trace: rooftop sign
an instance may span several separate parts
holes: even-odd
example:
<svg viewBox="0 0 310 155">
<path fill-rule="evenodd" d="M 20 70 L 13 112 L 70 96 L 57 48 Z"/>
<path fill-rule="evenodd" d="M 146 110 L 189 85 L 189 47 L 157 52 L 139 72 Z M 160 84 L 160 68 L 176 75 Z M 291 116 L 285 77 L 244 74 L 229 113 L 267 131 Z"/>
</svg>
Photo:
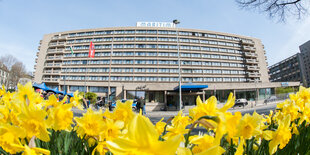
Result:
<svg viewBox="0 0 310 155">
<path fill-rule="evenodd" d="M 175 24 L 171 22 L 137 22 L 137 27 L 164 27 L 175 28 Z"/>
</svg>

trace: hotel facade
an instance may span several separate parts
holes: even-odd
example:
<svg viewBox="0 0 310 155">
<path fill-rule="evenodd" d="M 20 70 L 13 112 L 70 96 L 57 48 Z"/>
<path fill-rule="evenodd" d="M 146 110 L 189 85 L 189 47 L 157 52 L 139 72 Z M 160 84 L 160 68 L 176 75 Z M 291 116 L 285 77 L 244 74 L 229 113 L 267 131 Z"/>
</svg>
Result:
<svg viewBox="0 0 310 155">
<path fill-rule="evenodd" d="M 215 94 L 223 103 L 231 91 L 239 98 L 245 98 L 249 100 L 270 95 L 275 87 L 280 87 L 281 83 L 270 83 L 264 47 L 259 39 L 245 36 L 211 31 L 192 29 L 176 28 L 173 23 L 145 23 L 141 22 L 135 27 L 124 27 L 106 28 L 86 29 L 46 34 L 40 42 L 37 54 L 34 77 L 34 82 L 43 83 L 53 88 L 58 86 L 61 91 L 66 87 L 69 93 L 77 90 L 94 92 L 105 98 L 109 95 L 112 99 L 131 99 L 142 96 L 146 98 L 146 105 L 149 110 L 155 110 L 165 106 L 178 106 L 178 87 L 179 75 L 178 58 L 180 58 L 180 65 L 182 84 L 191 86 L 208 85 L 202 89 L 192 89 L 182 90 L 183 105 L 190 105 L 195 104 L 195 99 L 199 94 L 203 100 Z M 95 51 L 95 58 L 89 58 L 88 54 L 90 42 L 94 43 Z M 289 85 L 298 85 L 298 83 L 289 83 Z M 73 53 L 69 50 L 72 46 Z"/>
</svg>

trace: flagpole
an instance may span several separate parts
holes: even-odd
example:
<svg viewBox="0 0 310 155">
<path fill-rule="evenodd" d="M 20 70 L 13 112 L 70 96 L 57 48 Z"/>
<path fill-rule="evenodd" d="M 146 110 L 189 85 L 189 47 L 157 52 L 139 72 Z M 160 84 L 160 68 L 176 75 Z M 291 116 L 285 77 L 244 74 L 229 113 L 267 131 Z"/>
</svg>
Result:
<svg viewBox="0 0 310 155">
<path fill-rule="evenodd" d="M 110 93 L 110 87 L 111 73 L 111 65 L 112 61 L 113 47 L 113 43 L 114 39 L 112 36 L 112 43 L 111 48 L 110 59 L 109 68 L 109 72 L 108 87 L 108 101 L 107 99 L 109 105 L 110 99 L 110 95 L 111 91 Z"/>
<path fill-rule="evenodd" d="M 67 66 L 68 65 L 67 62 L 65 68 L 64 81 L 64 91 L 63 89 L 65 95 L 66 93 L 66 80 Z M 69 48 L 70 48 L 70 47 L 69 46 Z"/>
<path fill-rule="evenodd" d="M 66 69 L 64 77 L 64 91 L 63 89 L 65 95 L 66 94 L 67 94 L 66 80 L 66 75 L 68 72 L 68 61 L 67 61 L 65 69 Z M 73 52 L 72 45 L 70 45 L 69 49 L 70 47 L 71 57 L 72 57 L 73 57 Z M 72 58 L 71 59 L 71 63 L 72 62 Z"/>
<path fill-rule="evenodd" d="M 84 97 L 85 99 L 86 91 L 86 81 L 88 73 L 88 67 L 87 69 L 88 65 L 88 58 L 93 57 L 92 56 L 92 53 L 91 53 L 93 49 L 91 48 L 93 48 L 93 44 L 92 41 L 90 42 L 89 51 L 88 57 L 86 60 L 86 65 L 85 69 L 86 69 L 85 73 L 84 86 Z"/>
<path fill-rule="evenodd" d="M 86 78 L 88 70 L 87 71 L 88 59 L 87 57 L 86 63 L 86 67 L 84 68 L 86 68 L 85 73 L 84 86 L 84 97 L 85 99 L 86 89 Z"/>
</svg>

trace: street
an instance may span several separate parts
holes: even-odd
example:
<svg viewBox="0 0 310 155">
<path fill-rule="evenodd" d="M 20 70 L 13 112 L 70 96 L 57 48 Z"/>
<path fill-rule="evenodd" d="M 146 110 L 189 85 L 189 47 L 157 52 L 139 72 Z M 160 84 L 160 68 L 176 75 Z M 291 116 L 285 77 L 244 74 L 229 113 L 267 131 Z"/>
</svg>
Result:
<svg viewBox="0 0 310 155">
<path fill-rule="evenodd" d="M 228 110 L 228 111 L 233 113 L 239 111 L 243 114 L 242 115 L 246 114 L 247 113 L 251 114 L 255 111 L 259 114 L 269 114 L 270 110 L 274 110 L 276 108 L 276 104 L 280 102 L 271 102 L 273 103 L 269 103 L 266 105 L 258 105 L 251 108 L 250 105 L 244 108 L 237 107 L 234 109 L 232 108 Z M 174 116 L 177 115 L 178 111 L 149 111 L 151 112 L 147 112 L 146 116 L 150 119 L 153 124 L 155 124 L 163 117 L 164 117 L 164 121 L 167 121 L 169 118 Z M 73 108 L 72 111 L 74 112 L 74 116 L 82 116 L 82 114 L 86 112 L 86 110 L 82 111 L 75 108 Z M 188 111 L 186 112 L 187 111 L 183 112 L 185 115 L 188 115 Z"/>
<path fill-rule="evenodd" d="M 231 109 L 227 110 L 233 113 L 239 111 L 243 114 L 242 115 L 246 114 L 247 113 L 251 114 L 255 111 L 259 114 L 263 114 L 268 115 L 270 111 L 270 110 L 274 110 L 276 108 L 276 104 L 269 104 L 271 105 L 266 105 L 253 108 L 244 108 L 246 109 L 241 108 Z M 153 113 L 156 113 L 154 112 L 150 112 L 145 116 L 149 117 L 153 124 L 155 124 L 163 117 L 164 117 L 164 121 L 168 120 L 171 117 L 175 116 L 178 113 L 176 112 L 157 112 L 157 115 Z M 187 114 L 188 116 L 188 113 L 184 113 Z"/>
</svg>

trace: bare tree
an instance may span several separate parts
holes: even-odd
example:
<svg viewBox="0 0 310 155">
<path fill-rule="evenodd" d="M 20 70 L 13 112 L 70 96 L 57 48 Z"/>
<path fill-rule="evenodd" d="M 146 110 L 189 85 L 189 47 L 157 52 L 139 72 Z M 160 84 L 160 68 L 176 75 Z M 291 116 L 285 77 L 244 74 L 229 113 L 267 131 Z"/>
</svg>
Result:
<svg viewBox="0 0 310 155">
<path fill-rule="evenodd" d="M 18 83 L 19 79 L 25 77 L 27 74 L 25 66 L 22 62 L 18 61 L 16 63 L 12 65 L 10 72 L 10 80 L 9 78 L 10 86 L 12 87 L 16 86 Z"/>
<path fill-rule="evenodd" d="M 9 90 L 10 89 L 15 89 L 15 87 L 18 83 L 21 78 L 28 78 L 29 80 L 29 76 L 27 73 L 25 65 L 20 61 L 17 60 L 14 56 L 7 54 L 8 55 L 2 56 L 0 58 L 0 63 L 7 67 L 9 71 L 9 77 L 6 82 L 8 83 Z"/>
<path fill-rule="evenodd" d="M 0 57 L 0 63 L 4 64 L 10 71 L 11 69 L 11 68 L 18 60 L 13 56 L 9 54 L 5 55 Z"/>
<path fill-rule="evenodd" d="M 308 13 L 309 4 L 310 0 L 236 0 L 240 7 L 246 9 L 258 9 L 259 11 L 268 13 L 269 17 L 274 18 L 278 18 L 279 21 L 285 22 L 287 17 L 292 16 L 296 17 L 296 19 L 300 19 L 305 15 Z"/>
</svg>

